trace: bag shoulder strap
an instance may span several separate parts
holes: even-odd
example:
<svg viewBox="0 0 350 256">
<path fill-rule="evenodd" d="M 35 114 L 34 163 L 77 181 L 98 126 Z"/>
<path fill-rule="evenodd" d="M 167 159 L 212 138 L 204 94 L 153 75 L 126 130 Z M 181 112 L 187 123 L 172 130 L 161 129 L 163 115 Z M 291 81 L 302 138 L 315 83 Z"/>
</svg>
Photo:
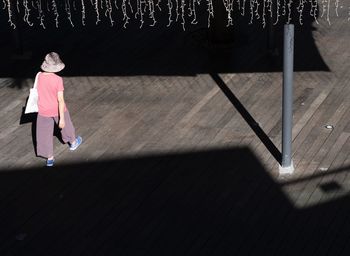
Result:
<svg viewBox="0 0 350 256">
<path fill-rule="evenodd" d="M 37 83 L 38 77 L 41 72 L 39 71 L 36 75 L 33 88 L 37 89 L 35 88 L 37 88 Z"/>
</svg>

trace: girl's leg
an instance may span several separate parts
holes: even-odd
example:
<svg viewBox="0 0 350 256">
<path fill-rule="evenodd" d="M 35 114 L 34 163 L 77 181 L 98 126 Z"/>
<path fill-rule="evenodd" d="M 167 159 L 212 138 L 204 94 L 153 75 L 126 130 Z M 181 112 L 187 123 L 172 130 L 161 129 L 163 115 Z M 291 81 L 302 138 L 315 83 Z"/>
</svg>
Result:
<svg viewBox="0 0 350 256">
<path fill-rule="evenodd" d="M 65 127 L 62 129 L 61 130 L 62 140 L 66 143 L 72 143 L 75 141 L 76 137 L 75 133 L 75 129 L 71 120 L 70 115 L 68 110 L 64 113 L 65 119 Z M 58 124 L 58 119 L 57 117 L 57 121 L 55 117 L 55 120 Z"/>
<path fill-rule="evenodd" d="M 53 140 L 54 122 L 53 118 L 49 117 L 45 117 L 38 115 L 37 118 L 36 136 L 37 142 L 37 155 L 42 157 L 49 158 L 53 157 Z"/>
</svg>

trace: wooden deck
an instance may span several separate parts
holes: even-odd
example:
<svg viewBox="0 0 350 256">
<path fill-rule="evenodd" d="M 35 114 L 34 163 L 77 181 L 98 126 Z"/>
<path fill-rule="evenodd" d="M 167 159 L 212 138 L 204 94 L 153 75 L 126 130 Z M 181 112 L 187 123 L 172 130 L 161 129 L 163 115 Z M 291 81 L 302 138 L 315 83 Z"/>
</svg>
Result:
<svg viewBox="0 0 350 256">
<path fill-rule="evenodd" d="M 0 255 L 228 255 L 349 255 L 350 249 L 349 233 L 350 229 L 350 51 L 348 47 L 350 28 L 346 20 L 334 18 L 331 28 L 323 21 L 313 33 L 319 52 L 330 71 L 301 71 L 295 73 L 293 144 L 295 175 L 278 177 L 278 163 L 271 152 L 253 130 L 240 113 L 219 87 L 214 75 L 207 74 L 162 76 L 143 75 L 139 76 L 64 76 L 66 100 L 78 134 L 82 135 L 84 142 L 77 152 L 71 152 L 55 138 L 56 167 L 50 169 L 44 168 L 42 159 L 36 158 L 33 145 L 33 123 L 24 119 L 21 113 L 32 79 L 19 80 L 3 77 L 0 82 Z M 266 137 L 279 149 L 281 141 L 281 100 L 282 78 L 280 72 L 242 73 L 223 73 L 218 76 L 251 115 Z M 334 129 L 325 129 L 326 124 L 333 125 Z"/>
</svg>

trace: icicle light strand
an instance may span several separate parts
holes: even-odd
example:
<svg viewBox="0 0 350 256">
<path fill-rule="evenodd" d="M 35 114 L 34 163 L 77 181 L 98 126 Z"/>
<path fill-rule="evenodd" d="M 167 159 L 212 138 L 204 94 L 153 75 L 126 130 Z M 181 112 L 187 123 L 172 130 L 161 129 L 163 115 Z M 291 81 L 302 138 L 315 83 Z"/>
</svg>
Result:
<svg viewBox="0 0 350 256">
<path fill-rule="evenodd" d="M 94 15 L 96 18 L 96 25 L 105 22 L 113 26 L 119 22 L 118 19 L 122 20 L 124 29 L 130 22 L 135 21 L 139 23 L 139 28 L 143 28 L 144 25 L 155 26 L 160 23 L 158 18 L 164 16 L 160 13 L 163 11 L 167 18 L 166 26 L 169 27 L 175 23 L 180 25 L 185 31 L 187 24 L 196 25 L 205 21 L 208 28 L 215 17 L 213 1 L 217 1 L 217 8 L 221 8 L 225 13 L 225 17 L 219 17 L 226 20 L 226 25 L 230 26 L 234 25 L 234 15 L 240 14 L 243 16 L 248 16 L 248 23 L 251 24 L 255 21 L 258 21 L 264 29 L 269 21 L 271 25 L 276 25 L 281 22 L 286 22 L 288 25 L 292 20 L 292 14 L 300 25 L 304 25 L 306 16 L 311 17 L 315 23 L 319 24 L 319 20 L 323 19 L 331 26 L 333 18 L 341 18 L 345 16 L 343 12 L 347 12 L 346 20 L 350 21 L 350 6 L 345 6 L 344 1 L 338 0 L 2 0 L 2 11 L 7 13 L 8 20 L 8 24 L 15 29 L 18 22 L 23 22 L 29 26 L 38 25 L 45 29 L 51 22 L 48 21 L 49 18 L 53 19 L 55 28 L 59 28 L 60 16 L 67 18 L 71 26 L 75 27 L 73 15 L 80 12 L 81 25 L 86 27 L 87 15 Z M 119 19 L 117 15 L 120 11 L 123 15 Z M 201 2 L 204 2 L 205 8 L 201 8 Z M 18 15 L 22 15 L 20 19 L 16 19 Z M 203 18 L 203 10 L 206 11 Z M 93 12 L 87 11 L 91 8 Z M 31 18 L 34 14 L 35 18 Z"/>
<path fill-rule="evenodd" d="M 99 25 L 97 24 L 101 21 L 100 18 L 99 7 L 98 0 L 95 0 L 94 4 L 94 8 L 96 13 L 96 25 Z"/>
<path fill-rule="evenodd" d="M 339 7 L 339 0 L 336 0 L 335 3 L 335 12 L 337 17 L 339 17 L 338 9 Z"/>
<path fill-rule="evenodd" d="M 41 3 L 41 0 L 37 0 L 37 2 L 36 0 L 37 4 L 38 16 L 39 14 L 38 19 L 40 20 L 40 24 L 45 30 L 46 28 L 44 24 L 44 16 Z"/>
<path fill-rule="evenodd" d="M 82 20 L 82 25 L 85 26 L 86 13 L 85 12 L 85 5 L 84 0 L 81 0 L 82 10 L 82 17 L 81 22 Z"/>
<path fill-rule="evenodd" d="M 154 1 L 152 0 L 148 0 L 149 14 L 150 19 L 154 22 L 153 23 L 149 25 L 151 26 L 155 26 L 156 22 L 155 15 L 155 8 Z"/>
<path fill-rule="evenodd" d="M 16 25 L 13 23 L 12 18 L 11 2 L 11 0 L 7 0 L 7 4 L 8 18 L 9 18 L 8 21 L 11 27 L 13 27 L 13 29 L 16 29 Z M 6 7 L 6 6 L 7 5 L 3 6 Z"/>
<path fill-rule="evenodd" d="M 67 18 L 70 23 L 73 28 L 74 26 L 74 25 L 72 21 L 72 17 L 71 12 L 70 2 L 69 1 L 71 0 L 66 0 L 65 3 L 65 7 L 67 15 Z"/>
<path fill-rule="evenodd" d="M 181 0 L 181 16 L 182 22 L 181 22 L 184 32 L 185 30 L 185 9 L 186 3 L 185 5 L 185 0 Z"/>
<path fill-rule="evenodd" d="M 173 5 L 172 0 L 168 0 L 168 4 L 167 2 L 168 8 L 168 22 L 169 20 L 167 27 L 170 27 L 172 22 L 173 22 L 172 17 L 172 13 Z"/>
<path fill-rule="evenodd" d="M 212 0 L 207 0 L 207 4 L 208 18 L 207 20 L 208 24 L 208 29 L 210 26 L 210 22 L 211 18 L 214 18 L 214 13 Z"/>
<path fill-rule="evenodd" d="M 128 15 L 127 14 L 126 4 L 126 0 L 123 0 L 122 4 L 123 20 L 124 21 L 123 28 L 127 28 L 126 27 L 129 22 L 129 18 L 130 19 Z"/>
<path fill-rule="evenodd" d="M 24 8 L 24 15 L 23 19 L 25 23 L 26 22 L 29 26 L 33 26 L 34 25 L 33 23 L 29 21 L 30 9 L 28 6 L 28 0 L 24 0 L 23 2 Z"/>
</svg>

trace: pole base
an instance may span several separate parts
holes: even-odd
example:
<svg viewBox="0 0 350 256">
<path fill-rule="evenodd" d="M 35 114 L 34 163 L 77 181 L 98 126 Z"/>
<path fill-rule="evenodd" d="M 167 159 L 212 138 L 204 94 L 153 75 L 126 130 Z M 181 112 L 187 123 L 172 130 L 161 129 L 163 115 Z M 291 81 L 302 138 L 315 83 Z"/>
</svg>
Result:
<svg viewBox="0 0 350 256">
<path fill-rule="evenodd" d="M 280 175 L 284 175 L 293 174 L 294 170 L 295 170 L 294 168 L 293 161 L 291 161 L 291 165 L 286 167 L 281 166 L 280 164 L 279 167 L 279 173 Z"/>
</svg>

